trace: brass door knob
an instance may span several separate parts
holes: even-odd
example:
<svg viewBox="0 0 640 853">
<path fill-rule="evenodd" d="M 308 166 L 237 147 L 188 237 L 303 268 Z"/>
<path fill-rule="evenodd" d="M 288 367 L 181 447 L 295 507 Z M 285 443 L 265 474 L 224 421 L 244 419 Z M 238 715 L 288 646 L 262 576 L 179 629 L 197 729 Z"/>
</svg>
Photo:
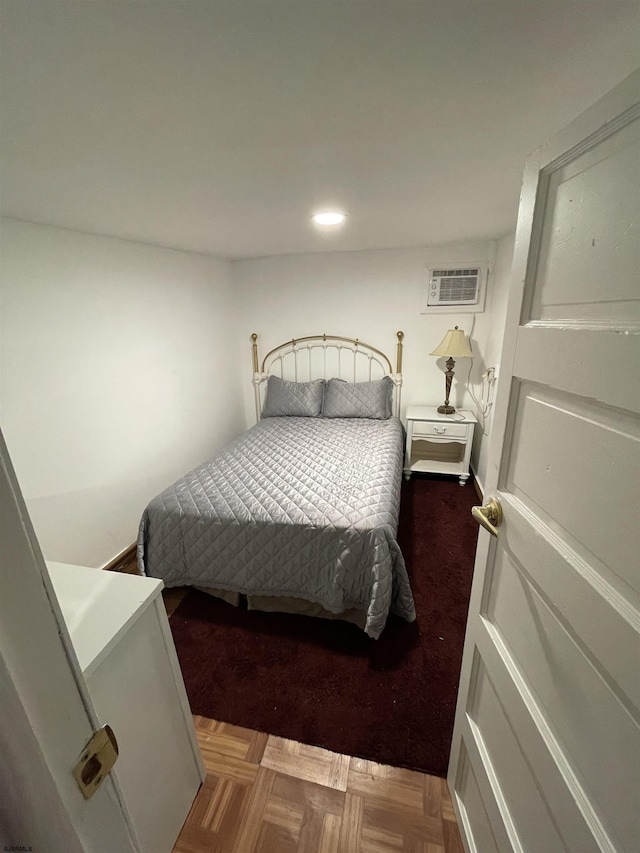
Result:
<svg viewBox="0 0 640 853">
<path fill-rule="evenodd" d="M 482 506 L 476 506 L 472 507 L 472 514 L 475 520 L 489 532 L 493 536 L 498 537 L 498 532 L 497 527 L 499 527 L 503 518 L 503 513 L 501 505 L 497 498 L 492 497 Z"/>
</svg>

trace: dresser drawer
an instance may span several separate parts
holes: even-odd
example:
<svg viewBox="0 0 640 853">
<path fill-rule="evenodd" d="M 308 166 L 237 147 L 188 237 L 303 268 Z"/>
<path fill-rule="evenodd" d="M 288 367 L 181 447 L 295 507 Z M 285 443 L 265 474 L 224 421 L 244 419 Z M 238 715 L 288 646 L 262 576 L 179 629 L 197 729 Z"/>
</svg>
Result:
<svg viewBox="0 0 640 853">
<path fill-rule="evenodd" d="M 414 437 L 431 437 L 464 438 L 467 436 L 467 424 L 446 422 L 428 422 L 414 421 L 412 433 Z"/>
</svg>

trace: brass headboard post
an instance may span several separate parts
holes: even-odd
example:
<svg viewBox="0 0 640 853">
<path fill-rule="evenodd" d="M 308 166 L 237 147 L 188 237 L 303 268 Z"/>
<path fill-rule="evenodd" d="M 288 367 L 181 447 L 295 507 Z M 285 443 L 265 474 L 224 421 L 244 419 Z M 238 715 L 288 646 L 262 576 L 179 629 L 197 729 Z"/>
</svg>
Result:
<svg viewBox="0 0 640 853">
<path fill-rule="evenodd" d="M 397 368 L 396 372 L 398 379 L 396 398 L 396 409 L 395 413 L 396 417 L 400 418 L 401 410 L 401 399 L 402 377 L 403 344 L 404 333 L 403 331 L 397 331 Z"/>
<path fill-rule="evenodd" d="M 254 395 L 256 412 L 256 420 L 260 421 L 260 402 L 259 385 L 261 380 L 259 372 L 259 367 L 258 348 L 257 343 L 258 335 L 254 332 L 251 336 L 252 346 L 253 374 Z"/>
<path fill-rule="evenodd" d="M 253 371 L 254 373 L 258 372 L 259 368 L 259 364 L 257 342 L 258 335 L 254 332 L 251 336 L 252 344 L 253 366 Z"/>
</svg>

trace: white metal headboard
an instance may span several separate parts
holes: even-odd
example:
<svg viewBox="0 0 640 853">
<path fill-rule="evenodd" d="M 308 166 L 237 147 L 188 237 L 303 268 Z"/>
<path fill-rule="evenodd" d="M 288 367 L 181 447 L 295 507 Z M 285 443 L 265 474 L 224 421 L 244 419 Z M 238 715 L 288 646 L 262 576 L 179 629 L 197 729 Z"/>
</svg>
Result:
<svg viewBox="0 0 640 853">
<path fill-rule="evenodd" d="M 402 377 L 402 355 L 404 332 L 398 331 L 396 335 L 397 341 L 396 368 L 394 373 L 391 359 L 380 350 L 357 339 L 323 334 L 292 339 L 270 350 L 260 364 L 258 354 L 258 334 L 252 334 L 253 379 L 257 420 L 260 420 L 262 408 L 262 391 L 264 384 L 270 375 L 276 375 L 284 379 L 303 382 L 318 379 L 340 378 L 353 382 L 370 381 L 389 376 L 394 384 L 393 414 L 399 418 Z"/>
</svg>

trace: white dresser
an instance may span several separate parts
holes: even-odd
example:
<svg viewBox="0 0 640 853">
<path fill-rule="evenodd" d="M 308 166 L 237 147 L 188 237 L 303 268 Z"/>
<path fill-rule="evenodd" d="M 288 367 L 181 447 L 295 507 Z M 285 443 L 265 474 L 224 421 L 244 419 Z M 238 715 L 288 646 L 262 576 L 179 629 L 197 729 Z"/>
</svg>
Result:
<svg viewBox="0 0 640 853">
<path fill-rule="evenodd" d="M 161 594 L 163 584 L 159 580 L 78 566 L 48 562 L 47 566 L 90 694 L 101 723 L 110 725 L 118 741 L 119 756 L 112 772 L 119 781 L 141 853 L 170 853 L 205 775 L 188 702 Z"/>
<path fill-rule="evenodd" d="M 474 430 L 477 420 L 471 411 L 461 410 L 449 415 L 439 413 L 435 407 L 413 405 L 407 407 L 406 415 L 407 427 L 404 475 L 408 481 L 412 472 L 447 474 L 458 476 L 460 485 L 464 486 L 469 476 L 469 466 Z"/>
</svg>

